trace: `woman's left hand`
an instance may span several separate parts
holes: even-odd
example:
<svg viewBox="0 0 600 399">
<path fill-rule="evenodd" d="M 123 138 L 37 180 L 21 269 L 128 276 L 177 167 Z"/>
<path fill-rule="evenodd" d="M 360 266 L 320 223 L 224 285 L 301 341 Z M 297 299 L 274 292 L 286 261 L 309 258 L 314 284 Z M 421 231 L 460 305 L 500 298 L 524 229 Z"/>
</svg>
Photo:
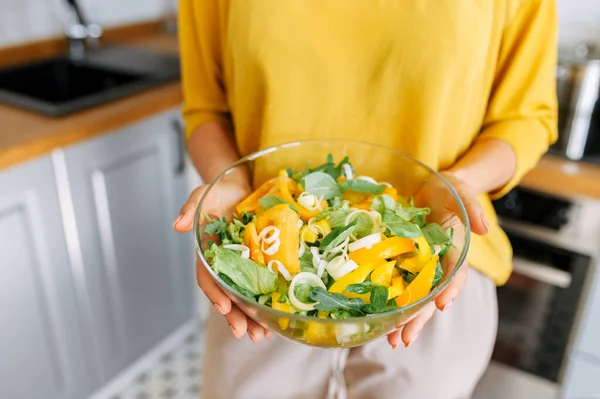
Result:
<svg viewBox="0 0 600 399">
<path fill-rule="evenodd" d="M 417 316 L 399 329 L 387 335 L 389 344 L 395 349 L 401 340 L 407 348 L 415 341 L 419 333 L 435 312 L 436 307 L 441 311 L 446 311 L 456 298 L 463 287 L 467 278 L 468 266 L 465 261 L 443 292 Z M 467 212 L 472 232 L 479 235 L 486 235 L 489 230 L 489 225 L 476 195 L 470 186 L 450 172 L 442 172 L 444 177 L 455 190 L 461 199 Z M 430 198 L 434 196 L 438 199 L 442 196 L 445 205 L 432 210 L 430 218 L 440 223 L 445 228 L 460 226 L 462 231 L 464 231 L 461 221 L 457 215 L 459 211 L 458 206 L 447 189 L 434 184 L 425 186 L 421 194 Z M 433 214 L 437 209 L 437 215 Z"/>
</svg>

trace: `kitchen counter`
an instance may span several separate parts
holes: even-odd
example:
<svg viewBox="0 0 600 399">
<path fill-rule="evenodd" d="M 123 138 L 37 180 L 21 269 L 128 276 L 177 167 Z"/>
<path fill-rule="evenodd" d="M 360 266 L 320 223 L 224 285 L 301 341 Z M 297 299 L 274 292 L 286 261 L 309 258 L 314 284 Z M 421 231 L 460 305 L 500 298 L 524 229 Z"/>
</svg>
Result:
<svg viewBox="0 0 600 399">
<path fill-rule="evenodd" d="M 47 153 L 53 149 L 70 145 L 89 138 L 107 133 L 170 108 L 178 106 L 183 100 L 180 82 L 173 82 L 132 96 L 61 118 L 54 119 L 0 104 L 0 119 L 2 126 L 0 137 L 0 169 L 7 168 Z M 521 186 L 561 196 L 582 196 L 600 199 L 600 165 L 572 162 L 553 155 L 546 155 L 535 169 L 525 176 Z M 174 53 L 178 51 L 177 37 L 156 33 L 139 36 L 124 43 L 142 48 Z"/>
</svg>

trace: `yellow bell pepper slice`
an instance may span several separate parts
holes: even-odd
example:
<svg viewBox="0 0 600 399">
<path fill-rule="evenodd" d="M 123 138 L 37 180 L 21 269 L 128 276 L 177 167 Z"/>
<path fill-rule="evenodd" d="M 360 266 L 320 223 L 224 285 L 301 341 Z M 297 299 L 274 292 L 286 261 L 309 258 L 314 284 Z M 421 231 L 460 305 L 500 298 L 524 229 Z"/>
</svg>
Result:
<svg viewBox="0 0 600 399">
<path fill-rule="evenodd" d="M 294 182 L 289 179 L 289 178 L 281 176 L 279 182 L 279 191 L 280 189 L 282 199 L 293 205 L 298 211 L 302 220 L 306 222 L 310 219 L 314 217 L 322 211 L 316 210 L 308 210 L 293 199 L 290 189 L 290 184 Z M 324 209 L 328 207 L 327 201 L 322 201 L 321 204 L 322 208 Z"/>
<path fill-rule="evenodd" d="M 397 268 L 395 266 L 392 271 L 392 279 L 396 277 L 399 277 L 400 275 L 400 274 Z"/>
<path fill-rule="evenodd" d="M 305 242 L 310 243 L 315 243 L 319 237 L 319 235 L 314 231 L 307 226 L 309 225 L 305 225 L 301 230 L 300 235 L 304 240 Z"/>
<path fill-rule="evenodd" d="M 264 256 L 261 250 L 257 232 L 256 226 L 254 222 L 250 222 L 246 227 L 244 233 L 244 243 L 250 250 L 250 259 L 259 264 L 265 264 Z"/>
<path fill-rule="evenodd" d="M 390 261 L 392 262 L 387 262 L 381 265 L 374 269 L 371 275 L 371 282 L 375 284 L 384 286 L 389 287 L 391 284 L 392 274 L 396 261 Z"/>
<path fill-rule="evenodd" d="M 289 204 L 279 204 L 265 211 L 262 217 L 271 222 L 273 226 L 279 229 L 280 235 L 279 234 L 280 245 L 278 250 L 274 255 L 265 257 L 265 261 L 276 260 L 281 261 L 288 271 L 293 275 L 300 271 L 300 261 L 298 257 L 299 244 L 299 238 L 298 215 L 291 208 Z M 262 223 L 259 217 L 259 223 Z"/>
<path fill-rule="evenodd" d="M 327 344 L 332 345 L 336 344 L 336 340 L 335 333 L 333 325 L 326 324 L 322 324 L 319 322 L 309 322 L 304 336 L 307 342 L 314 344 Z"/>
<path fill-rule="evenodd" d="M 362 283 L 374 269 L 386 261 L 382 259 L 376 259 L 372 262 L 363 264 L 351 272 L 343 276 L 339 279 L 329 288 L 329 292 L 336 293 L 342 293 L 346 290 L 347 286 L 351 284 Z"/>
<path fill-rule="evenodd" d="M 372 202 L 373 195 L 367 193 L 363 193 L 350 191 L 346 191 L 342 196 L 342 200 L 346 200 L 350 202 L 350 205 L 354 207 L 358 204 L 371 200 Z"/>
<path fill-rule="evenodd" d="M 330 233 L 331 233 L 332 229 L 330 224 L 328 220 L 326 219 L 324 219 L 317 222 L 314 222 L 313 224 L 320 227 L 323 231 L 323 235 L 326 236 Z"/>
<path fill-rule="evenodd" d="M 374 262 L 380 259 L 385 259 L 394 257 L 406 253 L 414 251 L 415 247 L 413 241 L 410 239 L 393 236 L 395 237 L 388 238 L 372 246 L 370 249 L 362 248 L 349 254 L 350 259 L 354 260 L 358 265 Z"/>
<path fill-rule="evenodd" d="M 402 294 L 396 298 L 397 306 L 406 306 L 416 302 L 428 295 L 431 290 L 434 278 L 438 260 L 438 255 L 434 255 L 408 286 Z"/>
<path fill-rule="evenodd" d="M 382 194 L 383 195 L 385 194 L 389 196 L 396 201 L 397 201 L 398 197 L 398 193 L 395 187 L 386 187 Z"/>
<path fill-rule="evenodd" d="M 415 274 L 419 273 L 431 258 L 431 253 L 430 246 L 425 237 L 421 236 L 414 240 L 418 247 L 417 254 L 412 257 L 401 260 L 401 268 Z"/>
<path fill-rule="evenodd" d="M 236 206 L 236 211 L 240 216 L 244 212 L 250 213 L 253 212 L 260 207 L 258 200 L 268 194 L 275 186 L 277 179 L 271 179 L 264 183 L 241 202 Z"/>
<path fill-rule="evenodd" d="M 393 277 L 392 280 L 392 284 L 388 289 L 388 300 L 392 299 L 397 297 L 403 293 L 405 289 L 404 281 L 402 277 Z"/>
<path fill-rule="evenodd" d="M 271 294 L 272 308 L 286 313 L 294 313 L 294 310 L 292 306 L 286 303 L 279 303 L 278 301 L 281 295 L 278 291 Z M 289 318 L 283 318 L 278 318 L 278 323 L 280 327 L 284 330 L 288 327 L 290 322 Z"/>
</svg>

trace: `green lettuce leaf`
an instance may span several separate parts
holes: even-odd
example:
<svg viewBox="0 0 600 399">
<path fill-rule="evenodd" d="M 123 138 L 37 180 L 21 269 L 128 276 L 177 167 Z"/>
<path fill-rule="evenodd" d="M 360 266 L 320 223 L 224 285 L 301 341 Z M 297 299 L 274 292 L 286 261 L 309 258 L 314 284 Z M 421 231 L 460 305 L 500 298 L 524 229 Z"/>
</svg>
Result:
<svg viewBox="0 0 600 399">
<path fill-rule="evenodd" d="M 238 252 L 226 249 L 217 245 L 212 245 L 210 249 L 205 252 L 205 256 L 210 259 L 212 267 L 217 273 L 221 273 L 225 275 L 238 286 L 254 296 L 271 293 L 277 290 L 278 286 L 278 274 L 271 272 L 266 268 L 258 265 L 250 259 L 246 259 L 241 257 Z"/>
<path fill-rule="evenodd" d="M 338 184 L 332 176 L 324 172 L 314 172 L 305 176 L 302 180 L 302 184 L 305 191 L 318 197 L 321 197 L 326 200 L 334 198 L 341 195 L 342 193 Z"/>
</svg>

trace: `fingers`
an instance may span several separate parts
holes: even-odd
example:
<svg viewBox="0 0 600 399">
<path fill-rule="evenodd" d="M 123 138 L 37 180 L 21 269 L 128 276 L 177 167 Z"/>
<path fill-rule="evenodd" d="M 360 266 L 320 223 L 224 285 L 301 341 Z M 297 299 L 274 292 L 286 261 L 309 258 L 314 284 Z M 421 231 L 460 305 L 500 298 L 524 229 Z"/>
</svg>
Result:
<svg viewBox="0 0 600 399">
<path fill-rule="evenodd" d="M 436 308 L 433 304 L 429 304 L 418 316 L 402 328 L 401 332 L 401 339 L 406 347 L 409 347 L 417 338 L 419 333 L 423 328 L 427 322 L 433 315 Z"/>
<path fill-rule="evenodd" d="M 230 326 L 235 337 L 241 339 L 245 335 L 248 330 L 248 321 L 246 316 L 237 306 L 233 306 L 230 311 L 230 312 L 225 315 L 225 318 Z"/>
<path fill-rule="evenodd" d="M 396 349 L 399 344 L 401 340 L 401 330 L 395 330 L 387 336 L 388 342 L 394 350 L 395 349 Z"/>
<path fill-rule="evenodd" d="M 191 231 L 194 217 L 196 209 L 201 198 L 205 191 L 207 186 L 201 186 L 194 190 L 191 194 L 188 200 L 182 207 L 179 214 L 175 220 L 173 226 L 174 229 L 179 232 L 187 232 Z"/>
<path fill-rule="evenodd" d="M 472 232 L 479 235 L 486 235 L 489 231 L 489 224 L 484 214 L 483 209 L 477 197 L 469 185 L 468 185 L 461 180 L 455 177 L 451 177 L 449 180 L 461 199 L 468 215 Z M 460 214 L 458 207 L 458 205 L 454 199 L 451 199 L 453 206 L 449 207 L 456 215 Z M 448 177 L 447 173 L 443 174 Z"/>
<path fill-rule="evenodd" d="M 436 298 L 435 303 L 438 309 L 444 311 L 448 309 L 457 297 L 459 293 L 462 289 L 467 279 L 468 273 L 468 266 L 464 263 L 459 269 L 454 278 L 450 282 L 444 291 Z"/>
<path fill-rule="evenodd" d="M 201 262 L 200 260 L 197 260 L 196 265 L 196 272 L 198 285 L 203 291 L 209 300 L 220 314 L 225 315 L 231 311 L 232 307 L 232 303 L 229 298 L 212 277 Z"/>
</svg>

